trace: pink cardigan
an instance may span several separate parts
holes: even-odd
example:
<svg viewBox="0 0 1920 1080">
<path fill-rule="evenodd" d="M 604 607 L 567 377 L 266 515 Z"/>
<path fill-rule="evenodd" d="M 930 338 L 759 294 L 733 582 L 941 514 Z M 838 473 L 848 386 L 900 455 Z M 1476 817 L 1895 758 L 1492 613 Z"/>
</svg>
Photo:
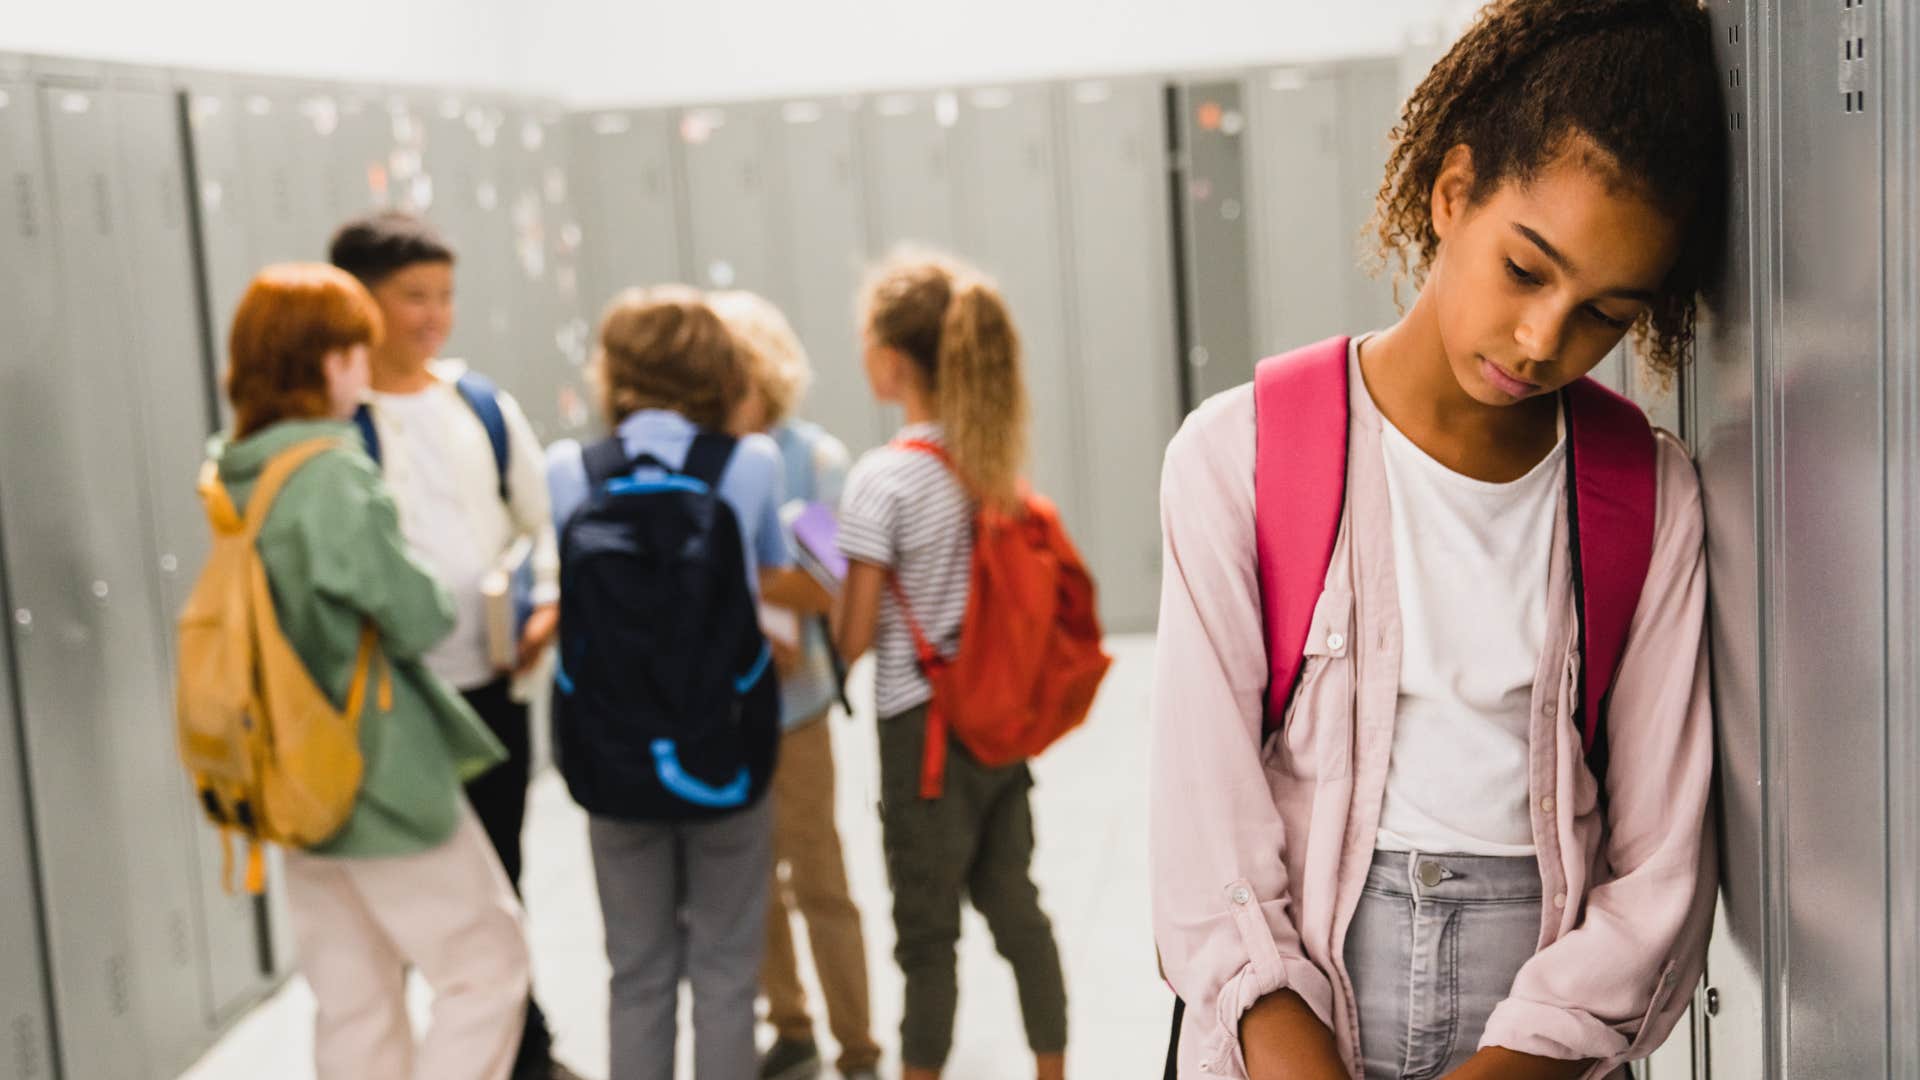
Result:
<svg viewBox="0 0 1920 1080">
<path fill-rule="evenodd" d="M 1152 710 L 1151 843 L 1155 939 L 1167 979 L 1188 1006 L 1178 1062 L 1182 1079 L 1247 1076 L 1237 1030 L 1241 1016 L 1261 997 L 1290 987 L 1331 1027 L 1350 1070 L 1359 1078 L 1356 1008 L 1341 948 L 1372 858 L 1395 722 L 1401 634 L 1378 410 L 1354 372 L 1347 513 L 1309 636 L 1307 661 L 1282 732 L 1261 746 L 1262 702 L 1268 675 L 1255 561 L 1253 396 L 1249 385 L 1207 401 L 1185 424 L 1167 452 L 1162 488 L 1164 576 Z M 1547 639 L 1534 685 L 1529 799 L 1545 900 L 1538 949 L 1487 1024 L 1482 1043 L 1562 1059 L 1593 1059 L 1587 1078 L 1604 1077 L 1656 1048 L 1685 1010 L 1702 971 L 1717 886 L 1706 811 L 1712 770 L 1712 721 L 1704 640 L 1707 591 L 1700 489 L 1685 447 L 1664 432 L 1658 436 L 1656 535 L 1652 561 L 1611 700 L 1608 727 L 1611 755 L 1605 811 L 1571 723 L 1580 665 L 1563 512 L 1556 526 Z"/>
</svg>

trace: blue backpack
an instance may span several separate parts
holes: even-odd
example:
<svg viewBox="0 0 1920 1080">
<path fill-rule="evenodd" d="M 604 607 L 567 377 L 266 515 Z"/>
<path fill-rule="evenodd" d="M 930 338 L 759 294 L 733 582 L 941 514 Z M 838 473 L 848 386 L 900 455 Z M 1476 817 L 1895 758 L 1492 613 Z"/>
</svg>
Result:
<svg viewBox="0 0 1920 1080">
<path fill-rule="evenodd" d="M 629 460 L 617 436 L 583 448 L 590 496 L 561 529 L 560 665 L 555 680 L 554 717 L 556 757 L 573 798 L 591 814 L 632 821 L 683 821 L 717 817 L 750 806 L 763 795 L 772 775 L 779 738 L 779 694 L 770 647 L 759 626 L 757 600 L 749 590 L 741 525 L 717 489 L 737 444 L 731 438 L 705 432 L 695 437 L 683 466 L 676 471 L 648 454 Z"/>
</svg>

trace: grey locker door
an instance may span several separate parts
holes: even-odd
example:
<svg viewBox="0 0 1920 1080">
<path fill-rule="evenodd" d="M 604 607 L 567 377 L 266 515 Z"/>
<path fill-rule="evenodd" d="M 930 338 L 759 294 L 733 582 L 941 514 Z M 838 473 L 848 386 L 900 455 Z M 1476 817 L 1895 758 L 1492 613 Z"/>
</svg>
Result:
<svg viewBox="0 0 1920 1080">
<path fill-rule="evenodd" d="M 334 95 L 337 111 L 337 126 L 330 166 L 336 211 L 342 219 L 388 205 L 393 197 L 390 169 L 393 146 L 391 118 L 379 94 L 344 86 Z"/>
<path fill-rule="evenodd" d="M 49 1010 L 48 985 L 25 769 L 21 755 L 10 652 L 5 641 L 0 641 L 0 859 L 11 869 L 0 881 L 0 964 L 8 974 L 0 984 L 0 1019 L 9 1034 L 0 1064 L 0 1075 L 11 1080 L 51 1080 L 53 1065 L 52 1019 Z M 12 104 L 0 104 L 0 146 L 12 150 L 5 114 Z M 15 98 L 20 85 L 0 77 L 0 99 Z M 5 588 L 4 568 L 0 566 L 0 601 L 13 611 Z M 32 159 L 8 157 L 9 162 L 23 165 Z"/>
<path fill-rule="evenodd" d="M 771 123 L 775 118 L 771 105 L 742 104 L 724 107 L 695 107 L 679 112 L 676 150 L 681 164 L 694 283 L 708 289 L 746 289 L 781 305 L 790 298 L 774 220 L 778 181 Z"/>
<path fill-rule="evenodd" d="M 856 323 L 856 298 L 865 273 L 868 248 L 862 217 L 864 198 L 859 168 L 858 102 L 794 101 L 782 106 L 776 124 L 784 180 L 776 219 L 790 254 L 790 301 L 785 312 L 808 353 L 816 378 L 802 408 L 803 414 L 827 428 L 856 455 L 885 441 L 889 434 L 873 401 L 864 372 L 860 333 Z"/>
<path fill-rule="evenodd" d="M 430 180 L 431 201 L 415 209 L 441 231 L 456 254 L 455 284 L 456 310 L 451 333 L 443 351 L 446 356 L 465 358 L 485 370 L 493 355 L 491 329 L 499 300 L 485 265 L 484 220 L 477 201 L 485 169 L 480 149 L 467 122 L 467 104 L 457 96 L 448 95 L 422 100 L 415 111 L 425 118 L 424 169 Z"/>
<path fill-rule="evenodd" d="M 517 394 L 536 431 L 544 441 L 583 431 L 594 419 L 584 369 L 589 352 L 580 255 L 587 238 L 578 214 L 592 186 L 578 170 L 569 168 L 568 129 L 554 109 L 538 106 L 509 110 L 509 129 L 501 136 L 506 155 L 505 182 L 511 247 L 506 277 L 520 311 L 516 341 L 523 360 L 525 381 Z"/>
<path fill-rule="evenodd" d="M 1376 245 L 1367 228 L 1384 174 L 1389 138 L 1403 101 L 1399 88 L 1399 64 L 1393 60 L 1360 60 L 1341 65 L 1339 133 L 1342 185 L 1339 256 L 1345 271 L 1347 317 L 1357 329 L 1385 328 L 1398 320 L 1390 269 L 1376 278 L 1362 268 L 1370 259 Z M 1413 293 L 1403 290 L 1410 306 Z"/>
<path fill-rule="evenodd" d="M 1056 501 L 1065 524 L 1076 537 L 1090 536 L 1083 495 L 1088 464 L 1079 419 L 1079 385 L 1069 352 L 1064 244 L 1053 94 L 1046 85 L 980 89 L 965 92 L 956 133 L 956 197 L 961 221 L 960 252 L 999 283 L 1020 337 L 1030 412 L 1030 475 L 1036 488 Z"/>
<path fill-rule="evenodd" d="M 9 973 L 0 983 L 0 1018 L 10 1035 L 0 1074 L 12 1080 L 49 1080 L 53 1075 L 53 1031 L 30 807 L 22 745 L 12 641 L 0 640 L 0 819 L 0 864 L 12 868 L 0 878 L 0 969 Z M 13 305 L 37 299 L 36 294 L 16 292 L 20 275 L 31 272 L 33 255 L 50 256 L 49 231 L 34 95 L 29 84 L 0 59 L 0 172 L 17 200 L 0 251 L 0 309 L 13 336 L 6 354 L 27 363 L 46 354 L 49 323 L 27 317 L 32 309 Z M 8 588 L 4 539 L 18 530 L 8 516 L 24 512 L 26 493 L 8 473 L 0 481 L 0 596 L 8 627 L 18 630 L 16 613 L 27 611 L 21 592 Z M 0 357 L 0 398 L 13 398 L 23 373 L 13 360 Z M 0 403 L 0 414 L 9 424 L 19 417 L 9 406 Z M 0 469 L 12 458 L 0 436 Z"/>
<path fill-rule="evenodd" d="M 119 329 L 114 243 L 116 208 L 111 187 L 112 126 L 100 88 L 77 81 L 67 86 L 42 85 L 37 93 L 47 184 L 43 191 L 26 191 L 23 200 L 49 227 L 0 251 L 8 299 L 23 305 L 7 325 L 25 327 L 26 341 L 5 353 L 7 393 L 0 395 L 0 474 L 7 478 L 4 549 L 16 610 L 13 626 L 39 850 L 49 854 L 40 862 L 61 1054 L 65 1075 L 108 1078 L 140 1076 L 144 1057 L 137 942 L 128 899 L 135 894 L 128 872 L 129 783 L 135 768 L 159 764 L 119 753 L 120 722 L 148 722 L 159 713 L 150 693 L 129 693 L 158 663 L 152 649 L 151 610 L 143 601 L 148 576 L 136 549 L 141 530 L 125 422 L 125 388 L 114 371 Z M 172 898 L 154 896 L 162 912 Z"/>
<path fill-rule="evenodd" d="M 226 80 L 211 76 L 194 76 L 188 83 L 189 136 L 197 190 L 202 266 L 208 301 L 208 316 L 213 338 L 211 352 L 216 373 L 224 376 L 227 360 L 227 339 L 237 305 L 256 268 L 252 249 L 249 201 L 266 197 L 247 181 L 244 171 L 238 101 Z M 221 409 L 227 408 L 222 394 Z"/>
<path fill-rule="evenodd" d="M 1768 588 L 1775 605 L 1769 621 L 1778 637 L 1768 655 L 1772 773 L 1788 794 L 1782 838 L 1785 844 L 1783 969 L 1788 1005 L 1779 1027 L 1791 1036 L 1779 1068 L 1785 1076 L 1880 1076 L 1886 1071 L 1886 801 L 1881 770 L 1864 771 L 1861 763 L 1881 761 L 1885 745 L 1885 602 L 1886 578 L 1881 311 L 1882 200 L 1879 125 L 1885 99 L 1867 90 L 1881 47 L 1875 27 L 1885 5 L 1845 3 L 1771 8 L 1774 73 L 1777 249 L 1773 252 L 1778 293 L 1770 408 L 1782 427 L 1769 435 L 1774 449 Z M 1856 30 L 1870 57 L 1856 65 L 1851 58 Z"/>
<path fill-rule="evenodd" d="M 207 550 L 207 527 L 193 484 L 215 416 L 210 404 L 215 392 L 200 323 L 178 98 L 168 89 L 121 90 L 115 97 L 124 202 L 129 309 L 141 330 L 138 347 L 125 351 L 125 378 L 139 390 L 144 409 L 141 454 L 150 501 L 160 617 L 154 633 L 170 647 L 173 616 L 181 610 Z M 224 1017 L 264 989 L 258 960 L 256 907 L 250 898 L 226 893 L 218 879 L 221 855 L 216 832 L 201 823 L 183 782 L 173 798 L 188 822 L 197 858 L 171 859 L 151 872 L 162 878 L 183 869 L 197 900 L 199 949 L 204 957 L 207 1017 Z M 170 762 L 171 746 L 157 748 Z"/>
<path fill-rule="evenodd" d="M 1078 371 L 1082 438 L 1079 450 L 1089 464 L 1084 492 L 1088 526 L 1079 537 L 1097 581 L 1105 626 L 1117 632 L 1150 630 L 1156 621 L 1161 550 L 1158 505 L 1160 463 L 1179 414 L 1179 366 L 1174 339 L 1164 92 L 1158 80 L 1144 78 L 1067 84 L 1056 90 L 1062 115 L 1064 207 L 1068 210 L 1070 339 Z"/>
<path fill-rule="evenodd" d="M 124 605 L 115 626 L 126 639 L 145 638 L 151 649 L 110 654 L 149 665 L 126 673 L 124 710 L 114 713 L 116 755 L 130 774 L 123 793 L 128 805 L 127 868 L 139 891 L 133 915 L 140 1000 L 149 1063 L 181 1067 L 198 1055 L 207 1031 L 209 995 L 199 871 L 192 852 L 199 835 L 188 785 L 178 765 L 170 719 L 173 694 L 171 626 L 186 593 L 180 549 L 194 557 L 197 505 L 193 484 L 208 424 L 209 387 L 204 368 L 176 98 L 161 73 L 113 69 L 110 85 L 113 146 L 91 164 L 111 178 L 112 233 L 102 238 L 120 255 L 109 276 L 89 282 L 93 291 L 118 282 L 125 321 L 101 374 L 120 383 L 125 457 L 119 467 L 137 498 L 122 511 L 141 526 L 115 537 L 130 576 L 115 605 Z"/>
<path fill-rule="evenodd" d="M 1245 213 L 1253 244 L 1253 298 L 1257 337 L 1253 344 L 1257 356 L 1272 355 L 1341 334 L 1356 334 L 1378 328 L 1349 314 L 1350 279 L 1356 274 L 1353 244 L 1345 228 L 1347 195 L 1342 170 L 1343 131 L 1339 130 L 1341 83 L 1335 70 L 1322 67 L 1285 67 L 1259 73 L 1248 80 L 1249 147 L 1252 184 Z"/>
<path fill-rule="evenodd" d="M 316 237 L 309 216 L 320 185 L 314 171 L 320 168 L 297 127 L 294 103 L 285 86 L 261 81 L 237 84 L 234 99 L 237 105 L 242 183 L 248 188 L 246 224 L 252 273 L 271 263 L 313 260 L 324 256 L 324 237 Z"/>
<path fill-rule="evenodd" d="M 1193 406 L 1218 393 L 1250 381 L 1258 357 L 1250 298 L 1251 240 L 1245 213 L 1247 197 L 1247 139 L 1243 83 L 1235 78 L 1182 83 L 1175 90 L 1175 122 L 1179 145 L 1183 189 L 1176 200 L 1180 222 L 1183 305 L 1186 330 L 1186 404 Z"/>
<path fill-rule="evenodd" d="M 289 194 L 284 243 L 285 256 L 275 254 L 274 259 L 287 258 L 303 261 L 324 261 L 327 256 L 327 243 L 342 214 L 344 195 L 340 192 L 334 162 L 338 120 L 338 106 L 323 85 L 299 83 L 273 83 L 260 89 L 274 104 L 274 122 L 285 141 L 290 166 L 286 182 Z"/>
<path fill-rule="evenodd" d="M 904 246 L 953 250 L 958 239 L 950 133 L 959 116 L 959 103 L 954 93 L 888 94 L 869 99 L 862 144 L 865 155 L 869 250 L 878 258 Z"/>
<path fill-rule="evenodd" d="M 582 251 L 590 269 L 584 307 L 594 332 L 607 304 L 624 288 L 690 280 L 681 252 L 678 180 L 673 156 L 670 114 L 662 111 L 623 111 L 586 114 L 571 130 L 570 153 L 587 203 L 580 208 L 583 230 Z"/>
<path fill-rule="evenodd" d="M 511 267 L 513 241 L 507 194 L 510 163 L 503 143 L 507 125 L 507 112 L 494 101 L 483 99 L 469 103 L 465 124 L 476 153 L 474 185 L 470 195 L 477 227 L 461 271 L 461 283 L 469 291 L 477 284 L 488 306 L 481 314 L 484 345 L 468 359 L 519 398 L 529 386 L 529 359 L 519 347 L 521 321 L 526 319 L 531 298 L 516 286 Z"/>
</svg>

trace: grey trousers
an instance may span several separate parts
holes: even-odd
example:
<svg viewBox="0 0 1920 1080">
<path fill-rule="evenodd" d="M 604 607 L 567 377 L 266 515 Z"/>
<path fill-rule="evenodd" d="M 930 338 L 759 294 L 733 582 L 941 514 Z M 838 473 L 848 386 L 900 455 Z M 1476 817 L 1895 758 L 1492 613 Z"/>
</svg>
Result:
<svg viewBox="0 0 1920 1080">
<path fill-rule="evenodd" d="M 1361 1050 L 1366 1080 L 1426 1080 L 1456 1069 L 1474 1053 L 1492 1010 L 1509 995 L 1516 972 L 1536 951 L 1541 925 L 1541 885 L 1537 862 L 1533 857 L 1512 858 L 1377 852 L 1345 942 L 1345 960 L 1358 1003 Z"/>
<path fill-rule="evenodd" d="M 610 1016 L 611 1080 L 674 1080 L 679 983 L 689 981 L 693 995 L 694 1059 L 696 1080 L 742 1080 L 756 1076 L 755 1009 L 763 950 L 772 853 L 771 803 L 763 798 L 757 805 L 720 819 L 692 824 L 633 823 L 592 816 L 588 829 L 611 969 Z"/>
</svg>

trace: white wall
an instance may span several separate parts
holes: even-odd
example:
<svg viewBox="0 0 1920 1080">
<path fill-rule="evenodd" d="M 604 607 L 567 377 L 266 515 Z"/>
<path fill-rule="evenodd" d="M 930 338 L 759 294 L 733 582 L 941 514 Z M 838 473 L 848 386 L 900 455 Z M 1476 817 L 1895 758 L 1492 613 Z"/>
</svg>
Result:
<svg viewBox="0 0 1920 1080">
<path fill-rule="evenodd" d="M 1253 62 L 1401 53 L 1409 38 L 1457 28 L 1473 0 L 888 0 L 332 0 L 297 4 L 274 0 L 0 0 L 0 49 L 277 74 L 512 89 L 550 94 L 586 104 L 674 102 L 1220 66 Z"/>
<path fill-rule="evenodd" d="M 1255 61 L 1398 54 L 1411 27 L 1444 18 L 1460 0 L 844 0 L 683 0 L 673 3 L 608 0 L 551 0 L 527 16 L 513 78 L 524 83 L 560 87 L 570 99 L 589 104 L 671 102 L 1054 77 L 1064 75 L 1210 67 Z"/>
<path fill-rule="evenodd" d="M 328 0 L 295 4 L 279 0 L 0 0 L 0 50 L 275 74 L 327 77 L 359 81 L 538 89 L 515 81 L 518 30 L 523 23 L 526 0 Z"/>
</svg>

